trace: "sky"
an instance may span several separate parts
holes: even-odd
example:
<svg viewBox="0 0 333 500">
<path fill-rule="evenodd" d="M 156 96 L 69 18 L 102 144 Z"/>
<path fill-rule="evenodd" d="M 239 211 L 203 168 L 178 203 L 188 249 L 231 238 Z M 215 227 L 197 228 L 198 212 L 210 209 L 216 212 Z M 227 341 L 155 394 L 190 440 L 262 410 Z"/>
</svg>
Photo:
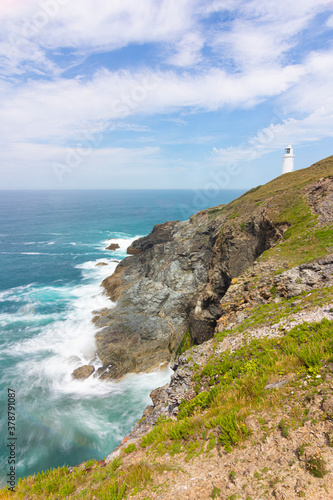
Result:
<svg viewBox="0 0 333 500">
<path fill-rule="evenodd" d="M 296 169 L 305 168 L 333 153 L 333 0 L 158 0 L 0 0 L 0 189 L 98 189 L 179 188 L 212 191 L 219 189 L 249 189 L 281 175 L 284 150 L 290 143 L 294 148 Z"/>
</svg>

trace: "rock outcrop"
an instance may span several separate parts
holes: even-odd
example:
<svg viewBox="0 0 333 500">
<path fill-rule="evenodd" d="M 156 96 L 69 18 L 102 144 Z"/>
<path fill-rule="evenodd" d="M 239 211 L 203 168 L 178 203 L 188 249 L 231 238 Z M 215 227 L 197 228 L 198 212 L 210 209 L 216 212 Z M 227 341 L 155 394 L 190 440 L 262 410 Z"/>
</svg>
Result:
<svg viewBox="0 0 333 500">
<path fill-rule="evenodd" d="M 280 303 L 282 299 L 289 299 L 322 287 L 333 286 L 333 254 L 329 254 L 324 258 L 318 259 L 305 263 L 275 274 L 278 268 L 277 263 L 268 262 L 256 263 L 255 267 L 248 270 L 230 286 L 220 303 L 221 315 L 217 322 L 216 331 L 223 331 L 229 324 L 240 324 L 254 307 L 270 302 Z M 255 285 L 254 278 L 260 276 L 260 283 Z M 288 267 L 287 262 L 283 262 L 283 267 Z"/>
<path fill-rule="evenodd" d="M 106 247 L 106 250 L 109 250 L 114 251 L 120 248 L 119 244 L 115 243 L 112 243 Z"/>
<path fill-rule="evenodd" d="M 212 219 L 208 211 L 204 211 L 184 222 L 175 221 L 155 226 L 151 234 L 134 242 L 132 246 L 136 254 L 122 261 L 112 276 L 104 280 L 103 284 L 111 299 L 117 302 L 116 306 L 96 321 L 96 325 L 101 328 L 97 335 L 98 354 L 104 365 L 100 371 L 102 378 L 117 378 L 129 372 L 140 372 L 157 366 L 161 363 L 172 359 L 186 331 L 189 330 L 194 343 L 201 343 L 213 336 L 217 320 L 221 314 L 219 302 L 227 290 L 233 278 L 241 273 L 263 252 L 281 237 L 282 231 L 269 221 L 262 209 L 254 213 L 246 220 L 244 228 L 235 228 L 226 216 Z"/>
</svg>

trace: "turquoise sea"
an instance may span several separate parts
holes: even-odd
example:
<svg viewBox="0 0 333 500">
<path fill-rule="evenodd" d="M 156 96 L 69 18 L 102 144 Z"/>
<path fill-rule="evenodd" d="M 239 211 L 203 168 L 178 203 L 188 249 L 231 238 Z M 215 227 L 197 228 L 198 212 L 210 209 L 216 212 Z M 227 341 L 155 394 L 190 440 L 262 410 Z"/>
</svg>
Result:
<svg viewBox="0 0 333 500">
<path fill-rule="evenodd" d="M 149 394 L 152 389 L 169 381 L 171 369 L 158 373 L 130 375 L 119 382 L 102 382 L 92 377 L 84 381 L 72 380 L 71 373 L 76 367 L 86 363 L 101 366 L 95 354 L 94 338 L 96 331 L 91 319 L 92 311 L 111 305 L 100 285 L 102 280 L 113 272 L 118 261 L 126 257 L 126 249 L 133 240 L 150 232 L 155 224 L 177 219 L 184 220 L 200 209 L 228 202 L 240 195 L 240 191 L 222 191 L 209 195 L 188 190 L 117 190 L 111 191 L 0 191 L 0 374 L 1 406 L 0 434 L 2 442 L 0 460 L 1 485 L 5 485 L 8 468 L 7 390 L 12 388 L 16 394 L 15 427 L 16 446 L 15 452 L 16 479 L 52 467 L 77 464 L 92 458 L 100 459 L 108 455 L 131 429 L 150 400 Z M 113 253 L 104 248 L 112 242 L 117 242 L 121 248 Z M 109 265 L 96 267 L 96 263 L 104 261 Z"/>
</svg>

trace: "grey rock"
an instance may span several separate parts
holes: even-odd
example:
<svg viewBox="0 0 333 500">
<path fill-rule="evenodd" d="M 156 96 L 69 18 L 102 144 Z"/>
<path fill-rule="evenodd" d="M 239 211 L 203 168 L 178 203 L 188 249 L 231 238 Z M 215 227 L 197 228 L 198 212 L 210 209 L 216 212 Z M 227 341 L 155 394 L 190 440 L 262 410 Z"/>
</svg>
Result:
<svg viewBox="0 0 333 500">
<path fill-rule="evenodd" d="M 274 281 L 276 286 L 277 293 L 282 297 L 289 299 L 300 295 L 304 292 L 309 292 L 323 286 L 333 286 L 333 253 L 325 258 L 316 260 L 308 263 L 297 266 L 284 272 L 280 276 L 275 277 Z M 296 300 L 294 304 L 298 304 Z"/>
<path fill-rule="evenodd" d="M 295 375 L 293 374 L 291 374 L 291 375 L 281 380 L 265 386 L 265 390 L 277 389 L 283 386 L 293 379 Z"/>
</svg>

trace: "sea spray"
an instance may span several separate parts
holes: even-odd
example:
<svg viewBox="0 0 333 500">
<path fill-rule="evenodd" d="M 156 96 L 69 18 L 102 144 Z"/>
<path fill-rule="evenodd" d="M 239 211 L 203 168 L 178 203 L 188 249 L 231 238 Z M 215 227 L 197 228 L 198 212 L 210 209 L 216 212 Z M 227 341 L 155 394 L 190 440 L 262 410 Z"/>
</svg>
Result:
<svg viewBox="0 0 333 500">
<path fill-rule="evenodd" d="M 74 369 L 83 364 L 93 364 L 97 370 L 102 365 L 95 352 L 95 339 L 96 329 L 91 321 L 93 310 L 113 306 L 100 285 L 101 280 L 113 272 L 117 264 L 114 259 L 102 258 L 76 265 L 82 272 L 81 284 L 71 287 L 52 286 L 44 287 L 29 286 L 19 290 L 26 304 L 19 307 L 20 315 L 8 315 L 1 321 L 12 319 L 12 327 L 29 323 L 28 329 L 33 335 L 23 335 L 14 341 L 8 341 L 2 352 L 3 357 L 15 357 L 15 363 L 8 367 L 2 378 L 2 385 L 13 384 L 17 387 L 18 430 L 17 469 L 18 477 L 49 467 L 66 464 L 74 464 L 88 458 L 104 458 L 130 430 L 150 400 L 148 394 L 159 382 L 163 385 L 169 380 L 170 371 L 129 376 L 119 382 L 104 382 L 93 376 L 83 381 L 76 380 L 71 375 Z M 118 258 L 122 257 L 127 246 L 132 242 L 132 238 L 120 242 Z M 2 296 L 8 300 L 18 301 L 17 290 Z M 62 311 L 50 313 L 53 304 L 63 304 Z M 49 311 L 39 315 L 38 310 L 41 305 Z M 102 261 L 108 265 L 95 266 Z"/>
</svg>

